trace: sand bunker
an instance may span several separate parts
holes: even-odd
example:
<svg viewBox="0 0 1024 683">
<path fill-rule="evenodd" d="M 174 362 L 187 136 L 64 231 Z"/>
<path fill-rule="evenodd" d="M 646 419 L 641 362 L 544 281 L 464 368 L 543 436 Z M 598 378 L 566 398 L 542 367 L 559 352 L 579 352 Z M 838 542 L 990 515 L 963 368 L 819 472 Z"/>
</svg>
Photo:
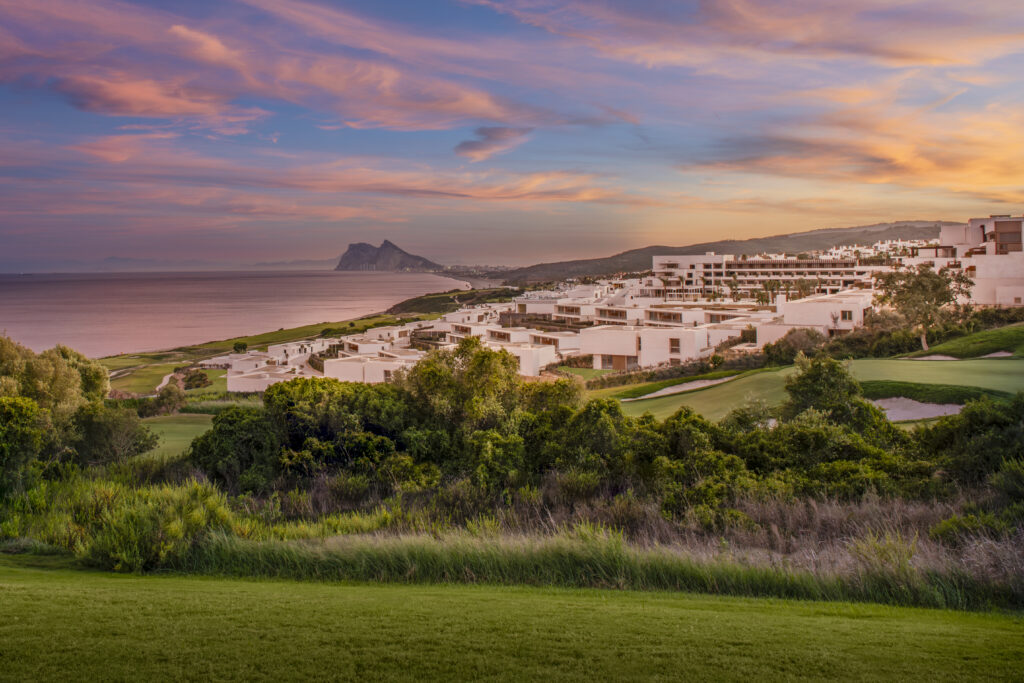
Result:
<svg viewBox="0 0 1024 683">
<path fill-rule="evenodd" d="M 1009 351 L 998 351 L 982 356 L 982 358 L 1000 358 L 1011 357 L 1015 354 Z"/>
<path fill-rule="evenodd" d="M 647 399 L 676 394 L 719 384 L 729 381 L 736 378 L 736 376 L 724 377 L 726 378 L 697 380 L 667 387 L 643 396 L 642 397 L 622 399 L 623 402 Z"/>
<path fill-rule="evenodd" d="M 950 361 L 956 361 L 961 359 L 951 356 L 938 354 L 928 355 L 929 356 L 915 357 L 911 360 L 927 360 Z"/>
<path fill-rule="evenodd" d="M 962 405 L 952 404 L 939 404 L 925 403 L 902 397 L 895 397 L 870 401 L 875 405 L 885 411 L 889 421 L 919 420 L 958 414 L 962 409 Z"/>
</svg>

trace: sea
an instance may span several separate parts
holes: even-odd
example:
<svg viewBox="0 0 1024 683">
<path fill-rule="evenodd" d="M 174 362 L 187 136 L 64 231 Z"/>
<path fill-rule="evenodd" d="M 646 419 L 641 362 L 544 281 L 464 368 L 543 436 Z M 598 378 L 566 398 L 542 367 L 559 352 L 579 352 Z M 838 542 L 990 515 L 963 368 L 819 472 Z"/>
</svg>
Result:
<svg viewBox="0 0 1024 683">
<path fill-rule="evenodd" d="M 0 274 L 0 333 L 38 352 L 60 343 L 93 357 L 158 350 L 322 322 L 336 322 L 382 311 L 394 304 L 419 295 L 468 287 L 467 283 L 437 275 L 415 273 L 309 271 L 242 272 L 220 272 L 47 274 Z"/>
</svg>

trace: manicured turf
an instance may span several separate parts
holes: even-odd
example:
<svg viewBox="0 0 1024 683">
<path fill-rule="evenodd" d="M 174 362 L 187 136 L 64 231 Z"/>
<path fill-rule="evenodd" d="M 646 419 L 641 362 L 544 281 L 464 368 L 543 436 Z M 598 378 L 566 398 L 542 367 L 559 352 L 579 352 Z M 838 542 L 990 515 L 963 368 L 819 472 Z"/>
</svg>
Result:
<svg viewBox="0 0 1024 683">
<path fill-rule="evenodd" d="M 1024 620 L 1012 616 L 844 604 L 725 598 L 662 593 L 455 586 L 342 585 L 161 576 L 123 576 L 31 566 L 61 564 L 52 558 L 0 558 L 0 680 L 249 680 L 253 679 L 614 680 L 645 678 L 706 680 L 851 679 L 1018 679 L 1024 657 Z"/>
<path fill-rule="evenodd" d="M 593 398 L 640 398 L 656 391 L 703 380 L 720 380 L 729 377 L 737 378 L 741 375 L 764 372 L 763 370 L 740 371 L 736 370 L 720 370 L 720 371 L 687 377 L 676 377 L 670 380 L 657 380 L 653 382 L 645 382 L 641 384 L 630 384 L 589 391 L 587 395 Z"/>
<path fill-rule="evenodd" d="M 871 399 L 880 399 L 896 397 L 907 398 L 924 403 L 943 404 L 957 404 L 962 405 L 971 400 L 985 397 L 998 401 L 1012 400 L 1013 394 L 994 390 L 960 385 L 930 384 L 884 380 L 868 380 L 861 382 L 864 397 Z"/>
<path fill-rule="evenodd" d="M 921 351 L 911 355 L 918 356 L 937 354 L 946 355 L 962 358 L 973 358 L 1001 351 L 1013 352 L 1018 357 L 1024 357 L 1024 323 L 1021 323 L 979 332 L 932 346 L 928 351 Z"/>
<path fill-rule="evenodd" d="M 682 406 L 688 406 L 709 419 L 718 421 L 734 408 L 742 405 L 752 398 L 760 399 L 771 405 L 775 405 L 785 400 L 786 396 L 784 389 L 785 377 L 793 372 L 793 368 L 789 367 L 779 370 L 762 372 L 696 391 L 650 399 L 627 402 L 622 404 L 623 410 L 627 415 L 640 415 L 649 411 L 659 419 L 663 419 L 673 414 Z"/>
<path fill-rule="evenodd" d="M 611 370 L 588 368 L 582 368 L 563 366 L 559 366 L 558 369 L 581 377 L 585 380 L 596 378 L 612 372 Z"/>
<path fill-rule="evenodd" d="M 156 388 L 161 382 L 164 377 L 182 364 L 181 362 L 172 362 L 141 366 L 130 370 L 125 374 L 111 380 L 111 388 L 117 390 L 139 394 L 150 394 L 155 393 Z"/>
<path fill-rule="evenodd" d="M 863 359 L 850 362 L 851 370 L 856 378 L 863 381 L 878 380 L 969 386 L 1011 393 L 1024 390 L 1024 359 L 981 359 L 957 361 L 892 360 L 886 359 Z M 624 412 L 630 415 L 639 415 L 649 411 L 657 418 L 662 419 L 669 416 L 685 405 L 712 420 L 719 420 L 734 408 L 743 405 L 749 398 L 758 398 L 771 405 L 779 404 L 786 399 L 784 387 L 785 379 L 794 369 L 790 368 L 760 373 L 704 389 L 683 394 L 622 403 Z"/>
<path fill-rule="evenodd" d="M 203 414 L 176 414 L 145 419 L 144 423 L 160 437 L 160 441 L 156 448 L 145 455 L 149 457 L 167 457 L 179 455 L 187 449 L 194 438 L 208 430 L 211 424 L 212 416 Z"/>
<path fill-rule="evenodd" d="M 1012 393 L 1024 390 L 1024 359 L 979 359 L 954 361 L 863 359 L 852 361 L 851 369 L 855 377 L 860 381 L 879 380 L 902 381 L 919 383 L 970 386 Z"/>
</svg>

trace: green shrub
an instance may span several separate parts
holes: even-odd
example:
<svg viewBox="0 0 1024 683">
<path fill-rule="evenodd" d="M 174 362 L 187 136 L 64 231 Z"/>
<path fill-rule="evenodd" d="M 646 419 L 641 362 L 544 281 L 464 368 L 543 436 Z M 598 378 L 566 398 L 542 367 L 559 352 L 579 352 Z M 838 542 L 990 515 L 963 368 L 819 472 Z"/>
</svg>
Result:
<svg viewBox="0 0 1024 683">
<path fill-rule="evenodd" d="M 978 512 L 961 516 L 955 515 L 933 526 L 929 531 L 929 536 L 934 540 L 951 545 L 958 545 L 970 537 L 981 536 L 996 537 L 1004 535 L 1012 529 L 1011 525 L 991 512 Z"/>
<path fill-rule="evenodd" d="M 126 504 L 115 507 L 106 512 L 95 534 L 81 555 L 88 564 L 120 572 L 138 572 L 164 567 L 180 561 L 203 539 L 214 531 L 231 531 L 233 518 L 224 496 L 213 487 L 193 480 L 179 487 L 167 486 L 137 491 Z"/>
<path fill-rule="evenodd" d="M 992 476 L 991 483 L 999 492 L 1011 502 L 1016 503 L 1024 501 L 1024 460 L 1020 459 L 1004 461 L 999 471 Z"/>
<path fill-rule="evenodd" d="M 110 407 L 100 402 L 85 405 L 73 416 L 77 433 L 74 443 L 77 462 L 82 465 L 100 465 L 113 462 L 123 463 L 134 457 L 153 449 L 160 439 L 143 424 L 136 411 L 126 407 Z"/>
<path fill-rule="evenodd" d="M 30 399 L 18 397 L 0 397 L 0 499 L 9 494 L 22 489 L 32 466 L 38 459 L 43 442 L 42 417 L 38 405 Z"/>
<path fill-rule="evenodd" d="M 328 479 L 328 488 L 335 499 L 344 504 L 357 504 L 361 502 L 368 496 L 370 489 L 370 482 L 368 476 L 357 474 L 352 474 L 342 471 Z"/>
<path fill-rule="evenodd" d="M 233 492 L 266 491 L 280 468 L 280 442 L 276 432 L 266 419 L 263 410 L 235 407 L 230 407 L 214 417 L 211 429 L 195 439 L 190 449 L 190 459 L 213 480 Z"/>
</svg>

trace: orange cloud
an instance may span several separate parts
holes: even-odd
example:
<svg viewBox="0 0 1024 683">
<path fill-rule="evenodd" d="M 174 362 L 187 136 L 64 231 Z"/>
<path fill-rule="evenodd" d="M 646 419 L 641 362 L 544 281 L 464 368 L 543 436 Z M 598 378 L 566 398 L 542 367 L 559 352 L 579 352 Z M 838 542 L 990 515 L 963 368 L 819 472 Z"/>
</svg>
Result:
<svg viewBox="0 0 1024 683">
<path fill-rule="evenodd" d="M 715 153 L 723 158 L 694 162 L 683 167 L 771 176 L 824 179 L 845 183 L 881 184 L 962 194 L 989 202 L 1016 204 L 1024 202 L 1024 159 L 1018 151 L 1024 147 L 1024 112 L 994 104 L 980 111 L 947 110 L 940 107 L 912 107 L 887 101 L 841 108 L 812 119 L 772 127 L 764 134 L 734 138 L 720 146 Z"/>
</svg>

